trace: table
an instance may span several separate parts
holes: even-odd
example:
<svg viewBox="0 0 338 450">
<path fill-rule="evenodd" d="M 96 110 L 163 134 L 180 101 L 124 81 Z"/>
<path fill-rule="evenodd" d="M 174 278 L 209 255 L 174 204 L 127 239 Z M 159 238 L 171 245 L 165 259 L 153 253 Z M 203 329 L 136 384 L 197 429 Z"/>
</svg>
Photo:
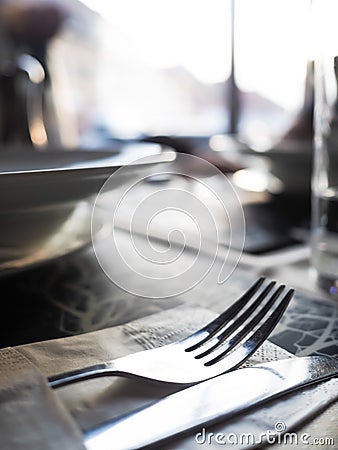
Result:
<svg viewBox="0 0 338 450">
<path fill-rule="evenodd" d="M 317 289 L 309 267 L 309 250 L 304 241 L 307 235 L 307 217 L 298 213 L 297 205 L 269 198 L 265 195 L 250 194 L 242 192 L 241 197 L 247 222 L 247 240 L 240 262 L 225 283 L 217 283 L 226 247 L 221 243 L 220 252 L 207 274 L 197 285 L 176 296 L 156 300 L 133 295 L 120 288 L 109 279 L 102 270 L 91 246 L 42 266 L 0 278 L 0 286 L 3 300 L 2 309 L 3 322 L 0 331 L 0 344 L 2 348 L 80 334 L 124 324 L 124 329 L 133 326 L 127 322 L 144 317 L 151 329 L 153 313 L 162 311 L 166 318 L 179 306 L 191 305 L 194 312 L 201 311 L 200 306 L 214 312 L 221 312 L 228 306 L 261 275 L 296 288 L 296 294 L 278 326 L 270 337 L 272 342 L 296 355 L 325 354 L 338 356 L 338 302 L 329 298 Z M 130 236 L 127 226 L 115 230 L 117 240 L 123 248 L 130 249 Z M 327 424 L 334 413 L 329 408 L 319 425 L 314 424 L 311 432 L 313 436 L 321 436 L 323 422 Z M 70 397 L 64 396 L 62 400 L 66 406 L 71 399 L 84 399 L 80 382 Z M 183 263 L 188 263 L 196 257 L 196 249 L 188 247 L 184 252 Z M 168 248 L 168 244 L 159 234 L 153 242 L 159 251 Z M 106 238 L 98 242 L 99 250 L 105 252 L 110 249 Z M 113 278 L 119 279 L 119 264 L 112 260 Z M 186 330 L 186 317 L 181 318 L 181 327 L 176 324 L 178 335 Z M 197 259 L 201 263 L 212 258 L 210 252 L 206 251 Z M 150 244 L 140 233 L 137 237 L 139 245 Z M 335 435 L 335 425 L 327 430 L 328 436 Z M 135 277 L 129 273 L 130 286 L 135 286 Z M 152 190 L 156 184 L 149 184 L 142 195 Z M 89 409 L 94 414 L 101 410 L 99 406 Z M 217 223 L 218 229 L 223 231 L 222 219 Z M 73 361 L 62 353 L 62 361 Z M 83 337 L 92 343 L 92 334 Z M 47 365 L 50 366 L 50 351 L 48 351 Z M 109 418 L 114 407 L 109 405 Z M 153 286 L 154 279 L 146 282 Z M 105 330 L 110 333 L 120 329 Z M 112 381 L 101 379 L 104 384 Z M 215 210 L 215 217 L 221 218 Z M 232 420 L 228 426 L 235 426 Z M 98 393 L 97 399 L 104 398 Z M 184 306 L 183 310 L 193 310 Z"/>
<path fill-rule="evenodd" d="M 309 265 L 309 250 L 304 243 L 289 234 L 284 230 L 307 230 L 301 226 L 306 220 L 296 217 L 296 222 L 285 220 L 286 211 L 284 202 L 275 202 L 263 195 L 243 193 L 242 199 L 247 219 L 249 234 L 253 236 L 238 266 L 228 281 L 222 286 L 217 285 L 216 272 L 212 270 L 201 283 L 184 294 L 173 298 L 158 300 L 139 298 L 124 291 L 112 283 L 102 271 L 90 246 L 73 254 L 45 265 L 0 279 L 3 324 L 0 331 L 0 347 L 5 347 L 83 333 L 125 323 L 134 319 L 172 308 L 185 302 L 198 305 L 219 312 L 229 304 L 259 276 L 264 275 L 296 288 L 296 294 L 283 319 L 272 335 L 271 341 L 297 355 L 320 354 L 338 355 L 338 301 L 329 298 L 317 289 Z M 118 233 L 120 241 L 128 240 L 128 234 L 121 229 Z M 281 226 L 276 235 L 276 218 Z"/>
</svg>

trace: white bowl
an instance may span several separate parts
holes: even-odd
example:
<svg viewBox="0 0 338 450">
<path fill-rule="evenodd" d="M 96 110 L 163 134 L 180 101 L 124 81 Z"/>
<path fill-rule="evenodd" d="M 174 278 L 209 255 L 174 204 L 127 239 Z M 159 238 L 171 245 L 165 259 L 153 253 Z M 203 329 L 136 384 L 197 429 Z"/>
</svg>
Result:
<svg viewBox="0 0 338 450">
<path fill-rule="evenodd" d="M 174 153 L 161 153 L 161 147 L 155 144 L 141 144 L 135 146 L 135 151 L 128 151 L 118 154 L 105 151 L 63 151 L 59 150 L 40 152 L 27 150 L 7 151 L 0 152 L 0 258 L 3 263 L 5 258 L 26 258 L 40 247 L 62 228 L 81 202 L 93 202 L 96 195 L 107 178 L 120 167 L 130 164 L 131 172 L 140 169 L 140 164 L 155 164 L 172 160 Z M 140 156 L 144 155 L 148 152 L 151 157 L 140 163 L 136 159 Z"/>
</svg>

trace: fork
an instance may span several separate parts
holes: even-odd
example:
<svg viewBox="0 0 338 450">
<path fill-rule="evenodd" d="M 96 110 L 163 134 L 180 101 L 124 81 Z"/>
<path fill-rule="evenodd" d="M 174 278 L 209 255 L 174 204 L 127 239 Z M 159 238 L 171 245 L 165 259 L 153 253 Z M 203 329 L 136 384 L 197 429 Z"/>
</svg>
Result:
<svg viewBox="0 0 338 450">
<path fill-rule="evenodd" d="M 154 381 L 185 385 L 192 385 L 229 371 L 235 369 L 252 355 L 264 342 L 280 320 L 294 293 L 294 289 L 285 290 L 285 285 L 277 286 L 275 281 L 266 282 L 265 278 L 261 277 L 231 306 L 209 323 L 189 336 L 178 341 L 164 346 L 127 355 L 117 359 L 48 377 L 49 385 L 54 388 L 93 378 L 113 375 L 148 379 Z"/>
</svg>

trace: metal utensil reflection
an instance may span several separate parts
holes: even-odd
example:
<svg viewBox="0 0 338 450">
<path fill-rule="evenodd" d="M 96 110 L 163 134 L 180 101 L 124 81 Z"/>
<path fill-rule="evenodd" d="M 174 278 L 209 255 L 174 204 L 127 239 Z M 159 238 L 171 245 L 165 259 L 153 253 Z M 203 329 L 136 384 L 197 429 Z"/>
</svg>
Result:
<svg viewBox="0 0 338 450">
<path fill-rule="evenodd" d="M 66 17 L 65 11 L 57 4 L 45 4 L 38 2 L 24 2 L 20 0 L 0 3 L 0 142 L 9 147 L 22 146 L 39 149 L 43 148 L 49 143 L 58 144 L 53 103 L 48 93 L 50 85 L 47 60 L 47 46 L 52 37 L 58 32 Z"/>
<path fill-rule="evenodd" d="M 43 106 L 43 101 L 45 74 L 42 64 L 35 58 L 27 54 L 22 54 L 17 61 L 19 70 L 27 74 L 27 78 L 25 82 L 26 111 L 27 117 L 28 132 L 30 140 L 35 147 L 42 148 L 48 144 L 47 133 L 44 121 Z"/>
</svg>

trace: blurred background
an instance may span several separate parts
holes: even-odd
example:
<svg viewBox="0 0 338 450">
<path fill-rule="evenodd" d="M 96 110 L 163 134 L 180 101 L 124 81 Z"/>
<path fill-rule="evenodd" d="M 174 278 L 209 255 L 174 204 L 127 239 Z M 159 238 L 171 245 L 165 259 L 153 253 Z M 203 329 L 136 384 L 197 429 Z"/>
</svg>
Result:
<svg viewBox="0 0 338 450">
<path fill-rule="evenodd" d="M 11 151 L 19 149 L 25 152 L 30 170 L 37 160 L 34 156 L 45 156 L 52 167 L 85 162 L 108 153 L 122 153 L 127 143 L 134 143 L 135 159 L 139 156 L 140 142 L 162 143 L 181 152 L 199 156 L 211 162 L 224 173 L 230 173 L 243 207 L 246 224 L 246 237 L 242 261 L 245 274 L 261 270 L 268 275 L 276 268 L 309 257 L 311 179 L 313 151 L 314 75 L 315 43 L 311 0 L 103 0 L 0 0 L 0 172 L 14 173 L 16 167 L 5 168 Z M 66 333 L 86 330 L 82 301 L 88 293 L 88 303 L 102 311 L 97 327 L 102 325 L 107 305 L 111 307 L 111 286 L 101 295 L 101 286 L 86 268 L 103 277 L 92 254 L 80 264 L 62 260 L 61 256 L 74 252 L 73 242 L 78 242 L 78 248 L 91 242 L 89 230 L 92 204 L 85 205 L 85 214 L 75 218 L 70 232 L 64 232 L 64 222 L 79 200 L 87 200 L 86 195 L 97 193 L 86 177 L 79 177 L 75 190 L 70 170 L 68 183 L 51 179 L 49 186 L 47 166 L 46 188 L 42 189 L 38 181 L 31 183 L 31 173 L 23 176 L 21 184 L 12 176 L 10 186 L 3 177 L 0 225 L 7 214 L 12 220 L 5 230 L 0 255 L 0 270 L 26 267 L 60 257 L 59 276 L 67 285 L 69 277 L 83 280 L 84 288 L 76 294 L 70 289 L 68 299 L 75 312 L 69 313 Z M 22 260 L 21 253 L 30 230 L 40 229 L 37 241 L 44 252 Z M 285 279 L 301 285 L 305 277 L 292 265 Z M 52 248 L 41 245 L 41 234 L 61 238 Z M 12 294 L 13 285 L 21 286 L 14 277 L 2 283 L 3 291 Z M 11 216 L 6 212 L 14 198 L 20 207 Z M 47 286 L 47 295 L 54 307 L 63 288 L 53 297 Z M 25 166 L 25 158 L 12 159 L 20 171 Z M 67 202 L 73 191 L 79 193 L 70 209 Z M 42 213 L 36 206 L 37 199 L 50 208 Z M 24 292 L 30 289 L 30 279 L 23 276 Z M 156 179 L 152 183 L 171 183 L 170 179 Z M 14 244 L 20 243 L 8 249 L 9 237 L 12 233 Z M 35 271 L 36 284 L 40 290 L 40 275 Z M 149 184 L 143 188 L 149 192 L 157 186 Z M 26 323 L 28 305 L 23 314 L 22 323 Z M 55 216 L 61 225 L 54 230 Z M 28 219 L 22 213 L 30 207 Z M 125 296 L 118 292 L 124 307 Z M 103 306 L 96 298 L 105 297 Z M 50 274 L 54 277 L 55 268 L 51 265 Z M 13 312 L 19 310 L 13 302 Z M 18 291 L 19 300 L 25 297 Z"/>
<path fill-rule="evenodd" d="M 53 143 L 59 139 L 63 146 L 102 146 L 111 138 L 127 139 L 161 135 L 201 137 L 216 137 L 210 141 L 211 150 L 219 150 L 226 144 L 217 135 L 227 133 L 239 135 L 241 141 L 260 151 L 268 150 L 292 127 L 304 108 L 310 108 L 312 103 L 309 75 L 310 47 L 309 12 L 310 0 L 253 0 L 214 0 L 210 3 L 203 0 L 166 1 L 146 0 L 116 0 L 109 2 L 101 0 L 1 0 L 1 77 L 9 76 L 9 65 L 18 67 L 21 55 L 31 55 L 43 65 L 50 85 L 49 101 L 58 124 L 44 123 Z M 304 137 L 308 130 L 300 130 Z"/>
<path fill-rule="evenodd" d="M 122 152 L 126 143 L 153 142 L 167 145 L 180 152 L 197 155 L 211 162 L 224 173 L 233 173 L 232 182 L 243 192 L 264 194 L 258 200 L 254 195 L 249 202 L 268 202 L 266 210 L 272 221 L 268 227 L 273 235 L 271 247 L 275 248 L 275 229 L 286 221 L 302 230 L 301 241 L 307 240 L 310 220 L 310 187 L 313 145 L 314 77 L 311 0 L 214 0 L 210 2 L 203 0 L 113 0 L 0 0 L 0 150 L 18 149 L 43 151 L 56 150 L 105 150 Z M 284 226 L 277 240 L 284 242 Z"/>
</svg>

